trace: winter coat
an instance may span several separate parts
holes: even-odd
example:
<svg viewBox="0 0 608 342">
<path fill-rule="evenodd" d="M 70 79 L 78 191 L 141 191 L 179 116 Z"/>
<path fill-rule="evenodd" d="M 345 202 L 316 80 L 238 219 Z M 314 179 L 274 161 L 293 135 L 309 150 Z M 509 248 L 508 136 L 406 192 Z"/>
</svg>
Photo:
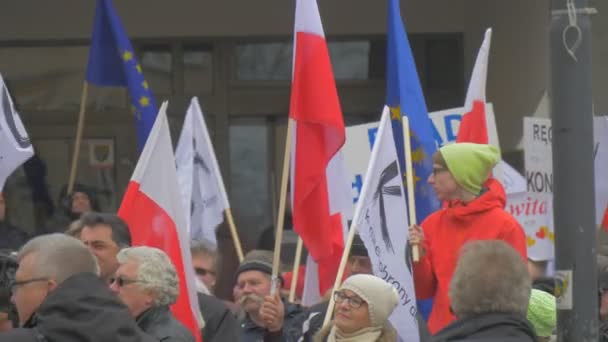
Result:
<svg viewBox="0 0 608 342">
<path fill-rule="evenodd" d="M 137 326 L 129 311 L 111 291 L 107 285 L 99 277 L 92 273 L 80 273 L 67 279 L 49 293 L 37 310 L 22 328 L 14 329 L 4 333 L 0 333 L 0 342 L 147 342 L 157 341 L 152 337 L 146 334 Z"/>
<path fill-rule="evenodd" d="M 147 310 L 138 317 L 136 321 L 139 327 L 145 332 L 162 342 L 194 342 L 195 340 L 191 332 L 181 323 L 175 319 L 168 306 L 151 308 Z"/>
<path fill-rule="evenodd" d="M 29 237 L 27 233 L 15 226 L 6 221 L 0 221 L 0 250 L 9 250 L 14 251 L 18 250 L 28 241 Z"/>
<path fill-rule="evenodd" d="M 424 246 L 425 255 L 414 266 L 414 279 L 416 293 L 419 298 L 423 299 L 434 298 L 434 303 L 428 323 L 432 335 L 455 319 L 450 310 L 450 301 L 448 297 L 448 288 L 454 272 L 461 247 L 467 242 L 475 240 L 502 240 L 510 245 L 521 254 L 523 260 L 527 260 L 526 240 L 524 230 L 516 220 L 508 213 L 504 209 L 506 202 L 506 195 L 502 186 L 498 181 L 491 179 L 485 183 L 485 191 L 476 199 L 466 204 L 458 201 L 447 203 L 445 207 L 427 217 L 421 224 L 424 234 Z"/>
<path fill-rule="evenodd" d="M 387 322 L 382 329 L 381 335 L 374 341 L 370 341 L 361 339 L 361 342 L 397 342 L 397 335 L 395 329 Z M 321 329 L 314 337 L 313 342 L 326 342 L 333 326 L 333 322 L 332 324 L 328 324 L 325 328 Z"/>
<path fill-rule="evenodd" d="M 526 318 L 511 314 L 491 313 L 487 313 L 456 321 L 432 337 L 432 342 L 514 342 L 536 342 L 536 337 L 533 328 Z"/>
<path fill-rule="evenodd" d="M 283 342 L 310 342 L 314 341 L 314 337 L 322 328 L 329 303 L 327 302 L 322 302 L 307 309 L 292 320 L 292 325 L 286 329 L 285 328 Z M 426 325 L 426 323 L 420 314 L 417 314 L 420 342 L 428 342 L 430 338 L 430 334 Z"/>
<path fill-rule="evenodd" d="M 264 328 L 257 326 L 247 315 L 241 323 L 241 327 L 240 331 L 241 335 L 239 341 L 244 342 L 275 342 L 284 341 L 284 335 L 286 327 L 293 326 L 292 320 L 302 312 L 301 306 L 284 301 L 284 310 L 285 314 L 283 324 L 283 330 L 276 332 L 270 332 Z"/>
<path fill-rule="evenodd" d="M 205 322 L 205 326 L 202 331 L 203 342 L 209 342 L 238 341 L 239 326 L 236 318 L 227 306 L 220 300 L 213 296 L 199 293 L 198 298 L 201 313 Z"/>
</svg>

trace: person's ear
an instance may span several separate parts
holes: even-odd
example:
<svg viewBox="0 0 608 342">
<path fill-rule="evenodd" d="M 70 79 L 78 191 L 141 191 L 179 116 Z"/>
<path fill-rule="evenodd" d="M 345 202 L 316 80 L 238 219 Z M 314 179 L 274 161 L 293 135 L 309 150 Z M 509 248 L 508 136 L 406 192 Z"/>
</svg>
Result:
<svg viewBox="0 0 608 342">
<path fill-rule="evenodd" d="M 58 285 L 57 281 L 53 279 L 51 279 L 47 281 L 47 287 L 48 291 L 53 291 Z"/>
</svg>

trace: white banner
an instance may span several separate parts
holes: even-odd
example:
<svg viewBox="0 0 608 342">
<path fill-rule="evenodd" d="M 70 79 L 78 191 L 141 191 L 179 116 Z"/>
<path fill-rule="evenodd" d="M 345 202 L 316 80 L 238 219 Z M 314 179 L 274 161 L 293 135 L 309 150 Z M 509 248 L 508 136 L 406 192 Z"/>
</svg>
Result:
<svg viewBox="0 0 608 342">
<path fill-rule="evenodd" d="M 361 198 L 356 207 L 353 221 L 369 253 L 374 274 L 395 287 L 399 296 L 399 303 L 389 319 L 403 341 L 419 342 L 418 323 L 416 317 L 417 309 L 413 281 L 410 252 L 407 243 L 408 223 L 405 196 L 402 185 L 402 179 L 398 161 L 396 147 L 394 143 L 389 111 L 385 106 L 380 124 L 378 139 L 373 149 L 361 194 Z"/>
<path fill-rule="evenodd" d="M 215 233 L 216 227 L 224 221 L 224 211 L 230 207 L 219 168 L 200 106 L 195 96 L 191 102 L 186 115 L 183 128 L 178 142 L 175 154 L 178 180 L 182 196 L 182 201 L 187 214 L 187 225 L 191 240 L 205 240 L 217 246 Z"/>
<path fill-rule="evenodd" d="M 34 155 L 34 151 L 28 135 L 23 125 L 19 115 L 15 108 L 7 88 L 1 75 L 0 76 L 0 191 L 2 191 L 7 178 L 22 164 Z"/>
<path fill-rule="evenodd" d="M 547 118 L 524 118 L 524 133 L 523 142 L 524 142 L 526 178 L 527 188 L 529 192 L 544 193 L 548 196 L 547 200 L 552 201 L 553 188 L 552 151 L 552 129 L 551 120 Z M 596 224 L 600 224 L 605 210 L 608 203 L 608 168 L 608 116 L 596 116 L 594 119 L 594 140 L 595 176 L 596 218 Z"/>
<path fill-rule="evenodd" d="M 352 185 L 353 199 L 353 203 L 356 203 L 359 197 L 363 183 L 363 179 L 369 163 L 373 143 L 378 130 L 378 122 L 373 123 L 351 126 L 346 129 L 347 140 L 343 149 L 347 167 L 353 176 Z M 461 120 L 464 113 L 464 108 L 456 108 L 429 113 L 429 115 L 433 123 L 435 141 L 439 147 L 456 141 L 456 139 Z M 489 141 L 492 145 L 499 146 L 499 144 L 492 104 L 488 103 L 486 106 L 486 114 L 488 129 Z M 501 170 L 503 174 L 506 171 Z M 520 184 L 516 182 L 512 184 Z"/>
<path fill-rule="evenodd" d="M 553 258 L 553 233 L 551 201 L 538 194 L 526 194 L 526 180 L 508 164 L 501 162 L 495 171 L 495 176 L 500 179 L 508 196 L 506 210 L 512 214 L 524 228 L 526 232 L 528 245 L 528 255 L 534 260 L 545 260 Z M 347 139 L 344 150 L 347 166 L 353 175 L 352 188 L 354 204 L 358 201 L 365 174 L 370 157 L 372 147 L 378 128 L 378 122 L 347 127 Z M 462 116 L 464 112 L 463 107 L 429 113 L 433 123 L 436 143 L 440 147 L 447 144 L 455 142 Z M 486 104 L 489 139 L 491 144 L 498 146 L 498 139 L 492 104 Z"/>
</svg>

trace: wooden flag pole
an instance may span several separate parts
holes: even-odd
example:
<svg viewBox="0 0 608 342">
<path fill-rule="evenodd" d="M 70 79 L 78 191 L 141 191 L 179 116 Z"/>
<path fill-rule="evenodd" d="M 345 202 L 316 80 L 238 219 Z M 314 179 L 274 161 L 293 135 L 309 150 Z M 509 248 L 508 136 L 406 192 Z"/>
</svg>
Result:
<svg viewBox="0 0 608 342">
<path fill-rule="evenodd" d="M 411 138 L 410 133 L 409 120 L 407 116 L 403 116 L 402 121 L 404 141 L 405 157 L 406 175 L 407 189 L 408 201 L 409 223 L 411 225 L 417 224 L 415 200 L 415 187 L 413 177 L 412 155 L 411 146 Z M 414 262 L 418 262 L 420 258 L 419 247 L 418 245 L 412 245 L 412 257 Z"/>
<path fill-rule="evenodd" d="M 292 273 L 292 280 L 290 288 L 289 297 L 289 302 L 293 303 L 295 299 L 297 283 L 299 276 L 299 269 L 301 261 L 303 245 L 302 239 L 299 236 L 298 239 L 295 253 L 294 262 Z"/>
<path fill-rule="evenodd" d="M 78 157 L 79 157 L 83 131 L 84 127 L 86 105 L 88 92 L 88 82 L 85 80 L 83 84 L 83 88 L 81 98 L 79 115 L 72 159 L 72 161 L 68 183 L 67 192 L 66 194 L 69 195 L 72 193 L 76 177 L 77 171 Z"/>
<path fill-rule="evenodd" d="M 225 213 L 228 223 L 231 235 L 238 258 L 240 263 L 243 261 L 244 257 L 242 246 L 239 237 L 234 221 L 232 213 L 231 208 L 226 208 Z"/>
<path fill-rule="evenodd" d="M 279 209 L 277 215 L 277 222 L 275 236 L 275 240 L 273 260 L 272 271 L 272 278 L 271 295 L 275 294 L 277 290 L 280 260 L 280 254 L 281 250 L 285 215 L 286 197 L 289 175 L 291 152 L 291 148 L 294 124 L 293 123 L 293 119 L 289 118 L 288 122 L 284 156 L 281 183 L 279 203 Z"/>
<path fill-rule="evenodd" d="M 336 277 L 330 298 L 329 304 L 326 313 L 325 318 L 323 323 L 323 327 L 326 327 L 329 323 L 332 317 L 335 304 L 334 297 L 333 293 L 335 293 L 341 284 L 345 269 L 346 264 L 354 239 L 357 228 L 354 222 L 352 222 L 341 259 Z"/>
</svg>

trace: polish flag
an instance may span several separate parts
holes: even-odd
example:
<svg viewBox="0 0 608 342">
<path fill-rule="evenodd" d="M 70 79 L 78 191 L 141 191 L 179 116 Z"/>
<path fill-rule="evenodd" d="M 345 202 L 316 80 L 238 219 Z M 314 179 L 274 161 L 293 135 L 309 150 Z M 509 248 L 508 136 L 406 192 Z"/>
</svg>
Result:
<svg viewBox="0 0 608 342">
<path fill-rule="evenodd" d="M 322 295 L 333 286 L 344 247 L 344 241 L 342 213 L 346 210 L 352 210 L 352 201 L 344 161 L 340 150 L 345 141 L 345 129 L 327 46 L 316 0 L 296 0 L 296 7 L 294 37 L 294 52 L 292 90 L 289 116 L 294 122 L 291 166 L 293 216 L 294 228 L 302 239 L 312 258 L 318 265 L 319 290 Z"/>
<path fill-rule="evenodd" d="M 177 301 L 171 308 L 174 315 L 181 322 L 192 332 L 197 341 L 201 341 L 200 327 L 203 323 L 197 301 L 195 280 L 190 252 L 189 237 L 187 229 L 185 212 L 182 208 L 182 204 L 175 166 L 175 160 L 166 113 L 167 101 L 161 107 L 124 196 L 118 214 L 129 226 L 133 245 L 144 245 L 158 248 L 167 253 L 177 270 L 179 281 L 179 295 Z"/>
<path fill-rule="evenodd" d="M 468 88 L 465 103 L 465 113 L 461 121 L 456 142 L 470 142 L 482 144 L 489 144 L 489 138 L 485 108 L 486 98 L 486 89 L 488 62 L 492 31 L 491 29 L 487 29 L 483 43 L 479 51 Z"/>
</svg>

